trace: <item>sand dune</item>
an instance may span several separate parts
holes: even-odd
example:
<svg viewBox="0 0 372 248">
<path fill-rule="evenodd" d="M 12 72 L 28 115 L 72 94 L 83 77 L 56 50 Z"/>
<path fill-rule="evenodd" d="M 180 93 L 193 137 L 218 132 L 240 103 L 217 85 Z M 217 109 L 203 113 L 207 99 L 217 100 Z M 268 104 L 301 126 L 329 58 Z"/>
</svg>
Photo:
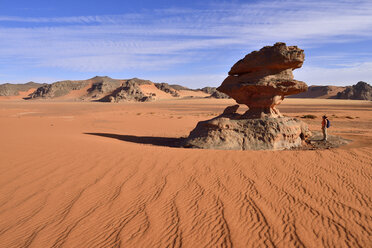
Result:
<svg viewBox="0 0 372 248">
<path fill-rule="evenodd" d="M 288 99 L 279 107 L 282 113 L 293 117 L 311 113 L 319 117 L 314 120 L 304 119 L 312 129 L 319 129 L 320 116 L 326 112 L 333 123 L 330 132 L 354 140 L 351 144 L 337 149 L 304 151 L 230 151 L 185 149 L 176 147 L 180 137 L 186 136 L 198 121 L 210 118 L 221 112 L 232 100 L 199 99 L 195 100 L 165 100 L 153 103 L 140 103 L 120 104 L 77 102 L 32 102 L 2 101 L 0 107 L 0 247 L 370 247 L 372 243 L 372 128 L 371 103 L 363 101 Z"/>
</svg>

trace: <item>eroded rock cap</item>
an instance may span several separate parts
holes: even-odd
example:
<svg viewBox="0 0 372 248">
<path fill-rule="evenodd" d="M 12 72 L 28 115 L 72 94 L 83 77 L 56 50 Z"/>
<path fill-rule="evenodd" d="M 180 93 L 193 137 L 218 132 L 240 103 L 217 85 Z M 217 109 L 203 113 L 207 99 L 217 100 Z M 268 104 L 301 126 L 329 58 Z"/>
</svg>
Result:
<svg viewBox="0 0 372 248">
<path fill-rule="evenodd" d="M 231 75 L 239 75 L 253 72 L 263 70 L 277 70 L 279 71 L 287 69 L 293 69 L 300 68 L 304 61 L 305 56 L 304 54 L 304 50 L 300 49 L 296 46 L 289 46 L 287 47 L 285 43 L 278 42 L 272 46 L 266 46 L 258 51 L 254 51 L 250 53 L 236 63 L 231 69 L 228 74 Z"/>
</svg>

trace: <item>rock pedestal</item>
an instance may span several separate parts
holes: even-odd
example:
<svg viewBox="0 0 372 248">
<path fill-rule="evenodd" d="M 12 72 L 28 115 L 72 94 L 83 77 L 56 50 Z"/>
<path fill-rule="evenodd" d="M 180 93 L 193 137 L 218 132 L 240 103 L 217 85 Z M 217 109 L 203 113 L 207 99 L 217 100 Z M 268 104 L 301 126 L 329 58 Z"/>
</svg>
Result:
<svg viewBox="0 0 372 248">
<path fill-rule="evenodd" d="M 261 119 L 237 119 L 222 115 L 222 116 L 209 120 L 199 122 L 194 130 L 190 134 L 184 146 L 185 147 L 209 149 L 234 150 L 279 150 L 295 148 L 303 145 L 303 140 L 311 134 L 308 129 L 307 125 L 303 122 L 295 118 L 285 117 Z"/>
<path fill-rule="evenodd" d="M 217 89 L 235 99 L 240 104 L 246 104 L 249 108 L 248 112 L 245 114 L 245 118 L 278 117 L 282 116 L 276 106 L 281 103 L 286 95 L 298 94 L 307 90 L 307 85 L 303 82 L 294 80 L 292 71 L 302 66 L 304 59 L 304 51 L 294 46 L 287 47 L 285 43 L 277 43 L 273 46 L 268 46 L 246 55 L 244 59 L 238 61 L 229 71 L 229 75 Z"/>
<path fill-rule="evenodd" d="M 217 89 L 235 99 L 237 103 L 246 105 L 250 108 L 243 114 L 237 114 L 238 105 L 230 106 L 219 116 L 210 120 L 199 122 L 186 140 L 184 146 L 196 148 L 215 149 L 248 150 L 255 150 L 270 149 L 277 150 L 288 149 L 301 146 L 304 140 L 312 134 L 305 123 L 297 119 L 283 116 L 276 107 L 283 101 L 285 96 L 307 91 L 307 85 L 303 82 L 294 80 L 292 71 L 302 66 L 304 59 L 304 51 L 294 46 L 287 47 L 285 43 L 277 43 L 273 46 L 268 46 L 247 55 L 230 69 L 229 75 Z"/>
</svg>

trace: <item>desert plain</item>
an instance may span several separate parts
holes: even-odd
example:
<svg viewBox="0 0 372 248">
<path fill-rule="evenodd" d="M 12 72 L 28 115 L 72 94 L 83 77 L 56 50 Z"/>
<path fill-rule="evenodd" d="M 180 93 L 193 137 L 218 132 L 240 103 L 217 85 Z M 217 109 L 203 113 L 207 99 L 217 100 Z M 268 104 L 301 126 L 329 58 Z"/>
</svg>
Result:
<svg viewBox="0 0 372 248">
<path fill-rule="evenodd" d="M 316 119 L 303 119 L 313 131 L 320 131 L 321 116 L 327 113 L 332 125 L 328 133 L 352 140 L 351 144 L 331 149 L 268 151 L 243 151 L 188 149 L 179 147 L 182 138 L 186 137 L 199 121 L 209 119 L 220 114 L 226 106 L 236 103 L 232 99 L 167 99 L 146 103 L 110 103 L 36 100 L 28 101 L 12 98 L 3 98 L 0 103 L 0 247 L 231 247 L 372 247 L 372 103 L 368 101 L 313 99 L 287 99 L 278 107 L 285 116 L 315 115 Z"/>
</svg>

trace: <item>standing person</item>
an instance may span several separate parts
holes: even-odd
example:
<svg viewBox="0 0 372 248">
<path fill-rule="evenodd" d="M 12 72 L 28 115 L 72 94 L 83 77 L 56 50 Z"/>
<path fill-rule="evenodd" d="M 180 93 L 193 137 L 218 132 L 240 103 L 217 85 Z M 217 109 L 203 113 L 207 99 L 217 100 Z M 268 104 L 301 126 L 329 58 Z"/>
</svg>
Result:
<svg viewBox="0 0 372 248">
<path fill-rule="evenodd" d="M 323 141 L 327 141 L 327 129 L 329 126 L 329 120 L 328 120 L 326 115 L 325 114 L 322 118 L 322 127 L 323 137 Z"/>
</svg>

